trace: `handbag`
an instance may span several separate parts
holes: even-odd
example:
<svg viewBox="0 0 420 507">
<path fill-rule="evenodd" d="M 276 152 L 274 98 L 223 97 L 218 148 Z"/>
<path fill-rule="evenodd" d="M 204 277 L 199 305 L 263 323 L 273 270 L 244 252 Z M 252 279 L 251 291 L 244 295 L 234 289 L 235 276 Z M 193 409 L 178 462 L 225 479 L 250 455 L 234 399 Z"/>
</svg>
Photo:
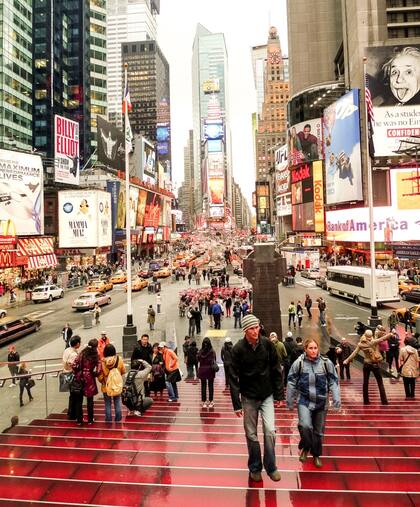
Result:
<svg viewBox="0 0 420 507">
<path fill-rule="evenodd" d="M 181 381 L 181 375 L 179 369 L 174 370 L 174 371 L 167 373 L 167 381 L 170 383 L 175 383 Z"/>
<path fill-rule="evenodd" d="M 216 361 L 213 361 L 212 366 L 211 366 L 213 371 L 216 373 L 219 371 L 219 366 Z"/>
<path fill-rule="evenodd" d="M 74 394 L 81 394 L 83 391 L 83 382 L 75 376 L 73 376 L 73 378 L 71 382 L 69 384 L 69 391 Z"/>
<path fill-rule="evenodd" d="M 400 375 L 402 371 L 402 369 L 403 367 L 409 358 L 410 356 L 410 354 L 408 354 L 406 358 L 402 364 L 397 368 L 397 371 Z"/>
<path fill-rule="evenodd" d="M 30 389 L 35 386 L 35 381 L 31 378 L 29 379 L 28 379 L 27 383 L 27 387 Z"/>
<path fill-rule="evenodd" d="M 69 392 L 70 388 L 70 383 L 73 381 L 74 375 L 72 372 L 60 372 L 59 377 L 59 392 Z"/>
</svg>

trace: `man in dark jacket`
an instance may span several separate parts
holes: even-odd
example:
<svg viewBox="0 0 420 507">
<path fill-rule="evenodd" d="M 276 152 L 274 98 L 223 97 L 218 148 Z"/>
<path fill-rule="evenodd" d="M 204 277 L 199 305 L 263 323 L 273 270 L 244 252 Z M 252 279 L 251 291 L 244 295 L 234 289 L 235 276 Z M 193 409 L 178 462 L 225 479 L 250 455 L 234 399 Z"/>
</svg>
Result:
<svg viewBox="0 0 420 507">
<path fill-rule="evenodd" d="M 344 381 L 344 372 L 346 372 L 346 376 L 347 380 L 351 380 L 350 369 L 350 364 L 343 365 L 343 362 L 351 355 L 353 350 L 351 346 L 348 342 L 346 337 L 342 337 L 339 345 L 335 349 L 337 361 L 338 361 L 340 372 L 340 379 Z"/>
<path fill-rule="evenodd" d="M 232 375 L 231 371 L 232 367 L 232 352 L 233 346 L 232 341 L 230 337 L 225 337 L 224 344 L 221 350 L 221 358 L 224 366 L 225 378 L 225 385 L 227 390 L 230 386 L 230 379 Z"/>
<path fill-rule="evenodd" d="M 281 368 L 275 347 L 268 339 L 259 335 L 260 327 L 258 318 L 251 314 L 246 314 L 241 322 L 245 335 L 232 349 L 232 375 L 230 380 L 231 396 L 234 410 L 237 417 L 244 416 L 244 424 L 249 456 L 248 463 L 250 479 L 257 482 L 262 481 L 261 473 L 263 465 L 269 476 L 274 481 L 279 481 L 281 477 L 276 465 L 275 448 L 275 428 L 274 399 L 277 403 L 284 398 Z M 264 457 L 262 462 L 260 445 L 257 437 L 258 417 L 261 412 L 263 424 L 264 440 Z"/>
<path fill-rule="evenodd" d="M 149 342 L 149 334 L 143 334 L 135 347 L 134 347 L 131 358 L 131 369 L 135 369 L 134 366 L 134 360 L 145 360 L 148 364 L 152 364 L 152 346 Z M 150 396 L 150 390 L 149 381 L 144 382 L 145 392 L 145 396 Z"/>
<path fill-rule="evenodd" d="M 197 306 L 191 312 L 195 322 L 195 329 L 197 334 L 201 334 L 201 325 L 202 315 Z"/>
<path fill-rule="evenodd" d="M 292 332 L 288 330 L 285 340 L 284 345 L 286 349 L 287 354 L 287 358 L 284 362 L 284 378 L 287 379 L 290 368 L 294 361 L 297 356 L 296 351 L 296 344 L 293 338 Z"/>
</svg>

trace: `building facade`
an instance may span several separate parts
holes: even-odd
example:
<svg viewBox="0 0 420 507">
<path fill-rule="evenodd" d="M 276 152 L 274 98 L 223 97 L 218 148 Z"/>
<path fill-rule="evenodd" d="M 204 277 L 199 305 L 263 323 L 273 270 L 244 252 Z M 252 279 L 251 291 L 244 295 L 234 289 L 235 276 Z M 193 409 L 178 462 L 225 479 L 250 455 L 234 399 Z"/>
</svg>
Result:
<svg viewBox="0 0 420 507">
<path fill-rule="evenodd" d="M 179 207 L 183 215 L 183 221 L 188 230 L 193 230 L 194 222 L 194 208 L 195 191 L 194 168 L 193 134 L 193 130 L 190 130 L 186 146 L 184 148 L 184 179 L 182 184 L 178 191 Z"/>
<path fill-rule="evenodd" d="M 108 108 L 109 120 L 122 128 L 122 115 L 121 110 L 123 83 L 121 43 L 156 40 L 157 36 L 157 16 L 160 11 L 160 2 L 156 0 L 107 0 L 107 53 L 108 57 L 107 64 L 107 94 L 109 103 Z"/>
<path fill-rule="evenodd" d="M 239 184 L 232 180 L 232 213 L 237 229 L 245 229 L 250 227 L 251 223 L 251 211 L 248 203 L 246 199 L 243 194 Z"/>
<path fill-rule="evenodd" d="M 266 47 L 266 59 L 264 81 L 264 101 L 262 107 L 262 112 L 259 119 L 255 142 L 256 158 L 256 186 L 257 208 L 257 224 L 261 232 L 270 233 L 274 230 L 275 217 L 273 183 L 273 179 L 276 148 L 286 142 L 287 122 L 287 103 L 289 96 L 289 84 L 285 78 L 283 58 L 277 28 L 271 27 Z"/>
<path fill-rule="evenodd" d="M 232 187 L 231 183 L 232 173 L 231 140 L 229 117 L 228 77 L 228 58 L 224 35 L 220 33 L 213 33 L 198 23 L 193 45 L 192 67 L 193 126 L 194 144 L 194 179 L 197 192 L 194 202 L 195 210 L 195 215 L 200 221 L 204 217 L 221 221 L 226 219 L 226 205 L 231 206 L 232 198 Z M 215 167 L 213 173 L 209 170 L 209 166 Z"/>
<path fill-rule="evenodd" d="M 32 31 L 33 2 L 28 0 L 17 2 L 10 0 L 2 0 L 0 4 L 1 8 L 0 13 L 0 94 L 0 147 L 7 149 L 18 149 L 29 150 L 32 146 L 32 46 L 33 42 Z"/>
</svg>

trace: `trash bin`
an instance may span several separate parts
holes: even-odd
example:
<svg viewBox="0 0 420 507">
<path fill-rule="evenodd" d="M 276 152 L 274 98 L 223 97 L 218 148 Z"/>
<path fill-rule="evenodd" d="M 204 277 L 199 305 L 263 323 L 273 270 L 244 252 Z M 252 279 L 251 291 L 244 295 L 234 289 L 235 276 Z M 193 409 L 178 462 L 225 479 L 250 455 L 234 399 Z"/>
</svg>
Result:
<svg viewBox="0 0 420 507">
<path fill-rule="evenodd" d="M 85 329 L 89 329 L 93 327 L 93 312 L 91 311 L 86 311 L 83 315 L 83 328 Z"/>
<path fill-rule="evenodd" d="M 161 291 L 161 283 L 159 282 L 157 282 L 154 284 L 155 286 L 154 292 L 157 293 Z"/>
<path fill-rule="evenodd" d="M 418 317 L 415 322 L 416 332 L 416 334 L 420 335 L 420 318 Z"/>
</svg>

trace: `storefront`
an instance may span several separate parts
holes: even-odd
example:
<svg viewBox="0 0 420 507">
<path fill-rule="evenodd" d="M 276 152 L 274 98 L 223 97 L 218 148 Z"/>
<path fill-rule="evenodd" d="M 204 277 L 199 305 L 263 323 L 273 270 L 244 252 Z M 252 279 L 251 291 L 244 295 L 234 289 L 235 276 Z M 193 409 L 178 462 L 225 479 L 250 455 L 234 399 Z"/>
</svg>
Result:
<svg viewBox="0 0 420 507">
<path fill-rule="evenodd" d="M 107 265 L 108 261 L 108 256 L 110 252 L 110 247 L 100 247 L 96 248 L 85 248 L 87 249 L 70 248 L 56 249 L 55 253 L 57 255 L 60 266 L 62 270 L 69 270 L 74 266 L 84 268 L 93 265 Z"/>
</svg>

